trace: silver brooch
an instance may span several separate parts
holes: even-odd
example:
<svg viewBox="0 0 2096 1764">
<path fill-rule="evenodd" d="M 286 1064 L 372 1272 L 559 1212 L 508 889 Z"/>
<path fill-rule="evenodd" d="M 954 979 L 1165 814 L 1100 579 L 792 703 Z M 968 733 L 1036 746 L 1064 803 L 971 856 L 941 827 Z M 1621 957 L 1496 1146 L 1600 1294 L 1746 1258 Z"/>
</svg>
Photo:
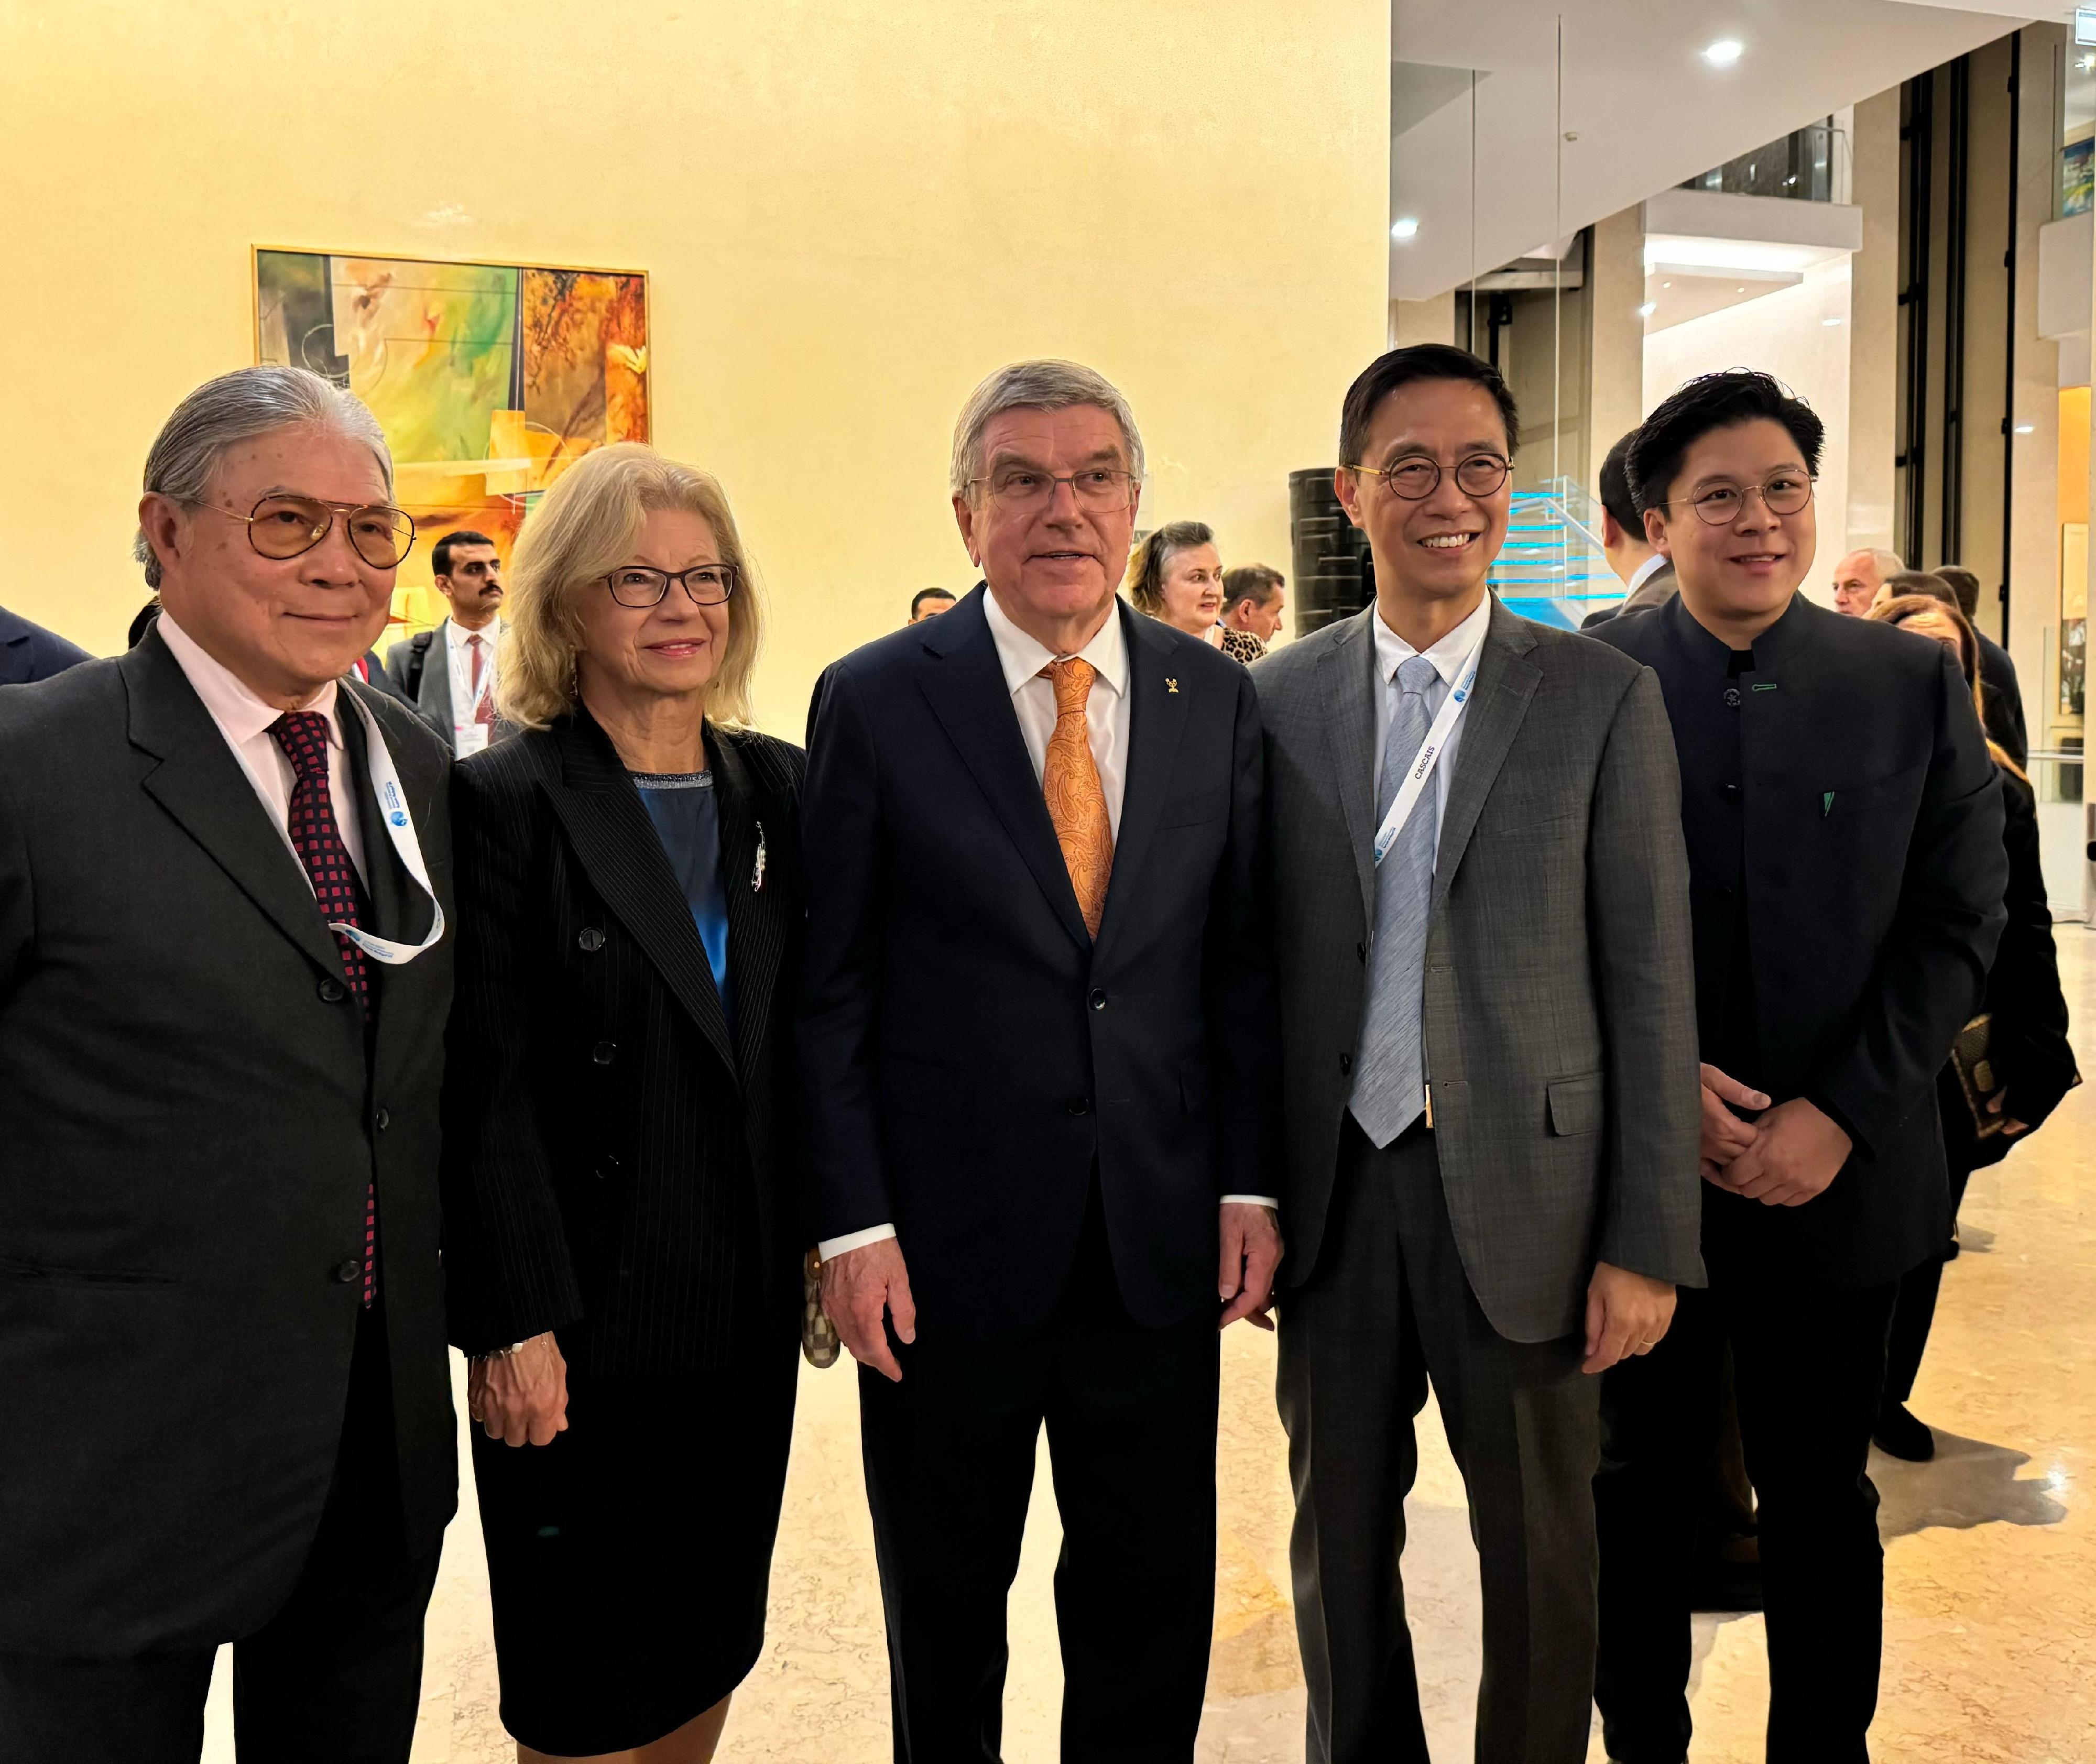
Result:
<svg viewBox="0 0 2096 1764">
<path fill-rule="evenodd" d="M 753 893 L 761 892 L 764 883 L 767 858 L 766 846 L 762 823 L 760 820 L 757 824 L 758 845 L 751 883 Z"/>
</svg>

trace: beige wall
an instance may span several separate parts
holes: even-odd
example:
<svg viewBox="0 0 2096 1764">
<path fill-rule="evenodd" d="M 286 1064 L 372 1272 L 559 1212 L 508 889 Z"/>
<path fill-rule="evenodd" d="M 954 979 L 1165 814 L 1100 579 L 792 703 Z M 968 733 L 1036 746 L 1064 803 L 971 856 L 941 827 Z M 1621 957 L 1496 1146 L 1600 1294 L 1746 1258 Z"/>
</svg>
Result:
<svg viewBox="0 0 2096 1764">
<path fill-rule="evenodd" d="M 1850 548 L 1894 548 L 1894 456 L 1897 445 L 1899 200 L 1899 90 L 1896 87 L 1855 104 L 1851 200 L 1862 210 L 1863 247 L 1852 256 L 1849 349 L 1847 542 Z M 1815 571 L 1814 585 L 1823 588 L 1827 570 Z M 1828 555 L 1823 559 L 1828 570 L 1839 559 Z"/>
<path fill-rule="evenodd" d="M 1388 7 L 1378 0 L 1308 0 L 1279 33 L 1257 0 L 1141 0 L 1112 8 L 924 0 L 902 7 L 815 3 L 560 6 L 552 0 L 455 0 L 438 15 L 408 0 L 323 8 L 69 0 L 64 7 L 0 9 L 0 163 L 6 165 L 8 275 L 0 281 L 0 467 L 17 511 L 0 554 L 0 600 L 102 652 L 116 648 L 144 592 L 127 553 L 143 455 L 165 412 L 195 382 L 251 359 L 251 245 L 639 269 L 650 272 L 657 443 L 722 476 L 771 593 L 773 635 L 757 694 L 764 724 L 794 732 L 821 665 L 899 622 L 914 588 L 970 579 L 944 491 L 951 419 L 971 386 L 1000 361 L 1049 352 L 1085 359 L 1124 386 L 1146 433 L 1154 478 L 1143 522 L 1199 516 L 1218 526 L 1226 561 L 1287 561 L 1286 472 L 1330 457 L 1343 389 L 1383 343 L 1386 323 Z M 1172 69 L 1170 102 L 1144 70 Z"/>
<path fill-rule="evenodd" d="M 1453 290 L 1421 300 L 1393 299 L 1390 302 L 1389 342 L 1392 348 L 1426 343 L 1450 343 L 1454 341 L 1455 297 Z"/>
<path fill-rule="evenodd" d="M 1598 495 L 1599 474 L 1608 452 L 1620 438 L 1639 426 L 1647 411 L 1643 400 L 1645 321 L 1638 311 L 1644 300 L 1644 228 L 1641 206 L 1603 218 L 1593 229 L 1591 252 L 1592 379 L 1587 487 Z"/>
</svg>

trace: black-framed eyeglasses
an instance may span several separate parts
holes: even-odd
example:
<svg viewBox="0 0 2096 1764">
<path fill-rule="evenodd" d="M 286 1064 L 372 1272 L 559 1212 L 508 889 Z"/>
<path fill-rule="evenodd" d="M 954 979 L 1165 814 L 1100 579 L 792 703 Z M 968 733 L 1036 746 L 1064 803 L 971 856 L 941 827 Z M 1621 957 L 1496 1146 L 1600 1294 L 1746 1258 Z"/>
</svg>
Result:
<svg viewBox="0 0 2096 1764">
<path fill-rule="evenodd" d="M 1029 466 L 1013 464 L 1002 466 L 986 477 L 968 480 L 969 487 L 985 485 L 991 497 L 1009 512 L 1025 513 L 1050 504 L 1057 485 L 1069 484 L 1078 505 L 1091 512 L 1121 512 L 1133 505 L 1139 480 L 1131 473 L 1116 468 L 1091 468 L 1060 477 Z"/>
<path fill-rule="evenodd" d="M 395 567 L 409 554 L 416 539 L 416 523 L 404 510 L 386 504 L 355 504 L 280 493 L 263 497 L 247 517 L 207 501 L 193 504 L 246 524 L 253 550 L 273 561 L 287 561 L 315 549 L 326 539 L 338 518 L 342 520 L 352 548 L 365 563 L 378 570 Z"/>
<path fill-rule="evenodd" d="M 1728 526 L 1740 517 L 1750 498 L 1758 496 L 1769 513 L 1780 517 L 1798 513 L 1812 501 L 1813 482 L 1808 474 L 1781 472 L 1760 485 L 1743 487 L 1727 484 L 1714 485 L 1695 496 L 1668 504 L 1677 507 L 1685 501 L 1705 523 L 1715 526 Z"/>
<path fill-rule="evenodd" d="M 1393 495 L 1407 500 L 1422 500 L 1435 493 L 1447 472 L 1452 472 L 1456 485 L 1465 495 L 1481 500 L 1495 494 L 1505 482 L 1511 469 L 1511 461 L 1494 453 L 1477 453 L 1468 456 L 1451 468 L 1443 468 L 1438 461 L 1419 456 L 1406 456 L 1380 469 L 1358 465 L 1350 468 L 1360 475 L 1380 478 Z"/>
<path fill-rule="evenodd" d="M 679 583 L 693 604 L 701 606 L 724 604 L 732 596 L 739 580 L 739 569 L 732 564 L 709 562 L 675 574 L 640 565 L 622 566 L 602 579 L 618 605 L 637 609 L 655 607 L 664 600 L 672 583 Z"/>
</svg>

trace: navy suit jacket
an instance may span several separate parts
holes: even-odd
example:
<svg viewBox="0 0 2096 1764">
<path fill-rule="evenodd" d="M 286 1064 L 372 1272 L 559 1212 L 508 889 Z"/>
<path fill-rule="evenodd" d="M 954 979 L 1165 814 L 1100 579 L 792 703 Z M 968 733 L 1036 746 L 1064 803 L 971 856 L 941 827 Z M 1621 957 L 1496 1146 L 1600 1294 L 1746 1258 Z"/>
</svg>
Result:
<svg viewBox="0 0 2096 1764">
<path fill-rule="evenodd" d="M 1044 1321 L 1067 1286 L 1094 1170 L 1124 1301 L 1141 1323 L 1163 1327 L 1216 1307 L 1220 1197 L 1279 1192 L 1277 1026 L 1267 931 L 1261 826 L 1264 765 L 1257 700 L 1246 670 L 1205 644 L 1118 605 L 1129 653 L 1130 749 L 1113 869 L 1097 945 L 1087 934 L 1002 672 L 979 588 L 945 614 L 866 646 L 825 671 L 811 704 L 803 832 L 810 914 L 799 1023 L 807 1231 L 818 1242 L 893 1221 L 908 1265 L 921 1331 L 982 1340 L 1021 1334 Z"/>
<path fill-rule="evenodd" d="M 60 636 L 0 607 L 0 685 L 25 684 L 53 676 L 92 657 L 89 653 Z"/>
</svg>

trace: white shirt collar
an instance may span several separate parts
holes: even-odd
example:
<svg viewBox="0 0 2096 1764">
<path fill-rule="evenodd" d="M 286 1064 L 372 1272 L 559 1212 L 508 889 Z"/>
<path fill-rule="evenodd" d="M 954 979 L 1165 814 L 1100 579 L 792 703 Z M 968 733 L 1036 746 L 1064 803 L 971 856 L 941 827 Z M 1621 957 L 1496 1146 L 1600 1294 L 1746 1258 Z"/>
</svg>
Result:
<svg viewBox="0 0 2096 1764">
<path fill-rule="evenodd" d="M 1456 672 L 1488 624 L 1495 598 L 1487 587 L 1474 612 L 1424 653 L 1445 685 L 1454 686 Z M 1378 677 L 1388 682 L 1404 660 L 1421 653 L 1386 624 L 1379 605 L 1373 618 Z"/>
<path fill-rule="evenodd" d="M 1635 593 L 1653 576 L 1667 565 L 1669 561 L 1664 554 L 1656 552 L 1639 566 L 1626 585 L 1626 596 Z"/>
<path fill-rule="evenodd" d="M 496 641 L 503 631 L 503 622 L 499 613 L 493 621 L 477 631 L 468 630 L 448 616 L 444 622 L 448 646 L 454 650 L 465 650 L 471 639 L 476 636 L 484 638 L 491 647 Z"/>
<path fill-rule="evenodd" d="M 215 658 L 182 629 L 164 607 L 157 621 L 157 628 L 193 688 L 216 723 L 235 746 L 243 745 L 268 731 L 285 712 L 260 699 L 242 680 Z M 343 744 L 336 705 L 337 683 L 326 682 L 299 710 L 317 712 L 325 717 L 329 744 L 338 749 Z"/>
<path fill-rule="evenodd" d="M 985 587 L 983 597 L 985 612 L 1010 692 L 1015 694 L 1059 657 L 1012 622 L 993 594 Z M 1118 597 L 1098 633 L 1078 655 L 1094 669 L 1098 682 L 1118 695 L 1124 691 L 1127 670 L 1126 649 Z"/>
</svg>

